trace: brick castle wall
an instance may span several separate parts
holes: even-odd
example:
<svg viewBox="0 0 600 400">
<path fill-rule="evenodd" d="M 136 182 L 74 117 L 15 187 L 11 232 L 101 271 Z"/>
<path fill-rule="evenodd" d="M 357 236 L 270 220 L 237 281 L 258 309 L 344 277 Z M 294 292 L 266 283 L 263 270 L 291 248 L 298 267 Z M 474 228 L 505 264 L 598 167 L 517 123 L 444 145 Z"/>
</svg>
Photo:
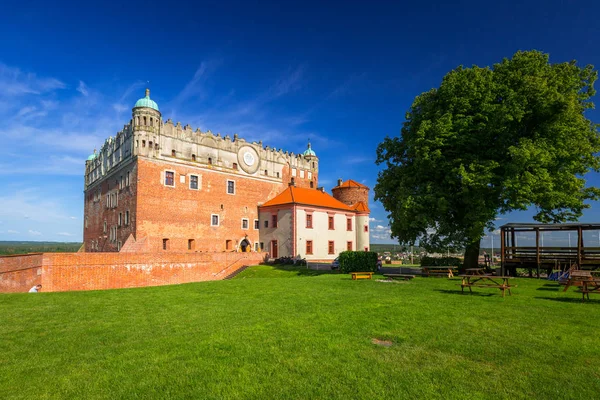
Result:
<svg viewBox="0 0 600 400">
<path fill-rule="evenodd" d="M 213 253 L 49 253 L 8 257 L 0 257 L 0 292 L 27 292 L 34 284 L 42 283 L 44 292 L 110 289 L 155 286 L 222 279 L 242 266 L 257 264 L 262 261 L 263 253 L 253 253 L 219 252 Z"/>
<path fill-rule="evenodd" d="M 163 239 L 168 239 L 167 251 L 181 252 L 192 251 L 228 251 L 236 249 L 246 235 L 251 244 L 252 250 L 259 239 L 259 230 L 254 228 L 254 220 L 259 218 L 257 205 L 274 197 L 287 187 L 280 182 L 252 178 L 241 172 L 237 174 L 202 169 L 191 166 L 138 158 L 138 175 L 137 226 L 136 239 L 147 238 L 147 251 L 163 252 Z M 164 186 L 165 171 L 175 171 L 174 187 Z M 190 175 L 198 175 L 199 183 L 198 190 L 189 189 Z M 227 194 L 227 180 L 235 181 L 235 194 Z M 211 226 L 211 215 L 217 215 L 219 219 L 219 226 Z M 242 219 L 248 219 L 247 230 L 242 227 Z M 188 250 L 189 239 L 194 240 L 192 249 Z"/>
<path fill-rule="evenodd" d="M 41 278 L 43 253 L 36 253 L 34 254 L 7 256 L 0 257 L 0 292 L 25 292 L 35 285 L 40 284 L 42 280 Z"/>
</svg>

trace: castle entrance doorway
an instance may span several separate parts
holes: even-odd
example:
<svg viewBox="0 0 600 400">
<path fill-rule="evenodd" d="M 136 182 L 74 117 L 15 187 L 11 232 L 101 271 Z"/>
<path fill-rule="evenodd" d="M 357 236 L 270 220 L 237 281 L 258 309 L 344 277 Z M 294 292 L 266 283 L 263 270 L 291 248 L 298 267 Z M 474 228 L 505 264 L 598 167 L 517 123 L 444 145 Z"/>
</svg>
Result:
<svg viewBox="0 0 600 400">
<path fill-rule="evenodd" d="M 251 244 L 246 237 L 240 243 L 240 248 L 242 252 L 249 252 L 251 249 Z"/>
</svg>

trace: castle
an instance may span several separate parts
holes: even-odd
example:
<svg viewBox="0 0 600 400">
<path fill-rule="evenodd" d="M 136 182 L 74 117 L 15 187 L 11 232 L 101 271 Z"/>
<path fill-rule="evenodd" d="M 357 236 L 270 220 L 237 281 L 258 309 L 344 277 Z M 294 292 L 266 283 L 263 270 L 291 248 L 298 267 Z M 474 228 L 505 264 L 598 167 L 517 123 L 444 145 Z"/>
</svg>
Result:
<svg viewBox="0 0 600 400">
<path fill-rule="evenodd" d="M 258 142 L 249 143 L 235 135 L 223 137 L 163 120 L 157 104 L 147 94 L 134 104 L 131 121 L 114 137 L 109 137 L 100 150 L 89 156 L 85 164 L 84 217 L 84 244 L 78 253 L 36 253 L 12 256 L 0 256 L 0 292 L 27 292 L 33 285 L 42 284 L 45 291 L 95 290 L 151 286 L 224 279 L 248 265 L 257 264 L 266 257 L 301 256 L 309 260 L 332 260 L 343 250 L 369 250 L 369 230 L 368 187 L 351 180 L 338 182 L 331 195 L 318 185 L 319 160 L 311 145 L 300 155 L 262 145 Z"/>
<path fill-rule="evenodd" d="M 156 252 L 241 251 L 267 252 L 273 257 L 303 255 L 310 259 L 331 259 L 344 250 L 365 250 L 369 248 L 368 188 L 354 181 L 338 182 L 331 196 L 318 186 L 319 160 L 309 143 L 305 152 L 298 154 L 263 146 L 262 142 L 247 142 L 236 135 L 232 137 L 193 129 L 188 125 L 175 124 L 169 119 L 164 123 L 158 106 L 150 97 L 150 92 L 147 88 L 145 96 L 136 102 L 132 111 L 132 118 L 115 137 L 109 137 L 99 151 L 89 156 L 85 165 L 84 248 L 86 252 Z"/>
</svg>

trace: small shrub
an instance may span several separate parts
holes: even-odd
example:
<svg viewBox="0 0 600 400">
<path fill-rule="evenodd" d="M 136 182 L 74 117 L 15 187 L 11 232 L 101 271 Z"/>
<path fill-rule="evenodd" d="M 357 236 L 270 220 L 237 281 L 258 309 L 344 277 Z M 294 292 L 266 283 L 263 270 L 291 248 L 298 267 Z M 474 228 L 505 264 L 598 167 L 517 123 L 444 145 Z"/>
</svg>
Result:
<svg viewBox="0 0 600 400">
<path fill-rule="evenodd" d="M 376 252 L 354 251 L 344 251 L 339 255 L 340 272 L 344 273 L 357 272 L 377 272 L 377 266 L 378 256 Z"/>
</svg>

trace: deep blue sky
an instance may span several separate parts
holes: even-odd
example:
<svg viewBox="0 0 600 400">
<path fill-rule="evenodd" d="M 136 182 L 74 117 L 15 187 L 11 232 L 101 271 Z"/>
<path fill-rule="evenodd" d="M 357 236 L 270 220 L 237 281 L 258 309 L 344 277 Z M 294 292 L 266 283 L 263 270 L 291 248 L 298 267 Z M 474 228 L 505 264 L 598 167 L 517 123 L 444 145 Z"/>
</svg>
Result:
<svg viewBox="0 0 600 400">
<path fill-rule="evenodd" d="M 575 59 L 581 64 L 600 65 L 600 4 L 593 2 L 548 0 L 491 3 L 478 1 L 371 4 L 376 2 L 275 2 L 271 4 L 243 2 L 199 2 L 186 5 L 164 2 L 120 2 L 116 4 L 86 2 L 13 2 L 3 5 L 0 23 L 0 240 L 82 240 L 84 159 L 108 137 L 115 134 L 130 118 L 131 107 L 149 85 L 152 98 L 158 103 L 165 118 L 224 134 L 236 133 L 248 140 L 262 140 L 264 144 L 296 152 L 304 151 L 309 137 L 320 160 L 320 183 L 330 190 L 338 178 L 351 178 L 374 187 L 378 169 L 374 164 L 376 146 L 387 135 L 398 135 L 405 114 L 416 95 L 438 86 L 445 73 L 459 65 L 489 65 L 520 50 L 537 49 L 549 53 L 554 63 Z M 372 242 L 389 242 L 386 215 L 380 204 L 372 202 Z M 530 212 L 505 215 L 498 223 L 532 220 Z M 599 221 L 597 204 L 582 219 Z M 590 119 L 600 122 L 600 112 L 589 112 Z M 590 184 L 600 184 L 597 175 L 590 176 Z"/>
</svg>

